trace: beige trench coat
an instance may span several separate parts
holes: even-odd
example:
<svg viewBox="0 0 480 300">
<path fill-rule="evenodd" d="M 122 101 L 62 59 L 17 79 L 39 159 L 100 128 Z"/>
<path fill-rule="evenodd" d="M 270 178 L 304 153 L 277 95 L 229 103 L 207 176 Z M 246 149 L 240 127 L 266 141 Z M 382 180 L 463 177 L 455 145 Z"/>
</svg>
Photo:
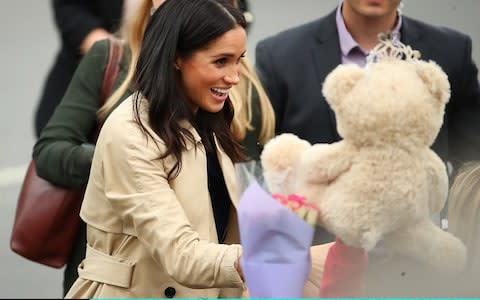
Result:
<svg viewBox="0 0 480 300">
<path fill-rule="evenodd" d="M 182 156 L 182 168 L 179 176 L 172 180 L 167 180 L 167 172 L 173 168 L 174 160 L 171 156 L 163 160 L 156 159 L 165 149 L 164 143 L 148 126 L 146 114 L 146 101 L 142 101 L 141 118 L 148 131 L 155 137 L 155 144 L 151 138 L 147 139 L 134 120 L 131 98 L 123 102 L 109 117 L 103 127 L 97 143 L 88 184 L 80 215 L 87 224 L 87 256 L 78 267 L 79 277 L 67 294 L 66 298 L 97 298 L 220 297 L 238 297 L 242 294 L 243 283 L 234 266 L 241 253 L 241 245 L 218 244 L 216 229 L 207 184 L 206 156 L 198 133 L 187 123 L 183 124 L 195 137 L 196 146 L 190 142 Z M 226 243 L 240 243 L 235 209 L 238 199 L 234 166 L 229 158 L 221 148 L 217 147 L 218 157 L 233 204 L 231 210 Z"/>
</svg>

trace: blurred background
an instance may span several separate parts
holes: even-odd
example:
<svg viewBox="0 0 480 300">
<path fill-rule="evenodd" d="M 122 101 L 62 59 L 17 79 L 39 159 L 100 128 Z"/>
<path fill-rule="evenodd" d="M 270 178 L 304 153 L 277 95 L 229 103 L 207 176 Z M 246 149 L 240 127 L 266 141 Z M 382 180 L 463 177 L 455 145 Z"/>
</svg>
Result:
<svg viewBox="0 0 480 300">
<path fill-rule="evenodd" d="M 62 298 L 62 288 L 63 270 L 50 268 L 31 262 L 11 252 L 9 242 L 19 190 L 27 164 L 31 158 L 31 153 L 34 142 L 33 118 L 40 92 L 46 75 L 59 47 L 59 40 L 53 21 L 50 0 L 0 0 L 0 20 L 5 24 L 1 27 L 0 84 L 3 92 L 2 109 L 0 109 L 0 173 L 0 298 Z M 250 0 L 249 4 L 254 17 L 254 21 L 249 33 L 248 55 L 254 62 L 254 49 L 258 40 L 290 27 L 307 22 L 334 10 L 339 0 Z M 473 55 L 477 65 L 480 61 L 480 21 L 478 17 L 480 10 L 480 0 L 404 0 L 403 14 L 434 24 L 447 26 L 470 35 L 473 41 Z"/>
</svg>

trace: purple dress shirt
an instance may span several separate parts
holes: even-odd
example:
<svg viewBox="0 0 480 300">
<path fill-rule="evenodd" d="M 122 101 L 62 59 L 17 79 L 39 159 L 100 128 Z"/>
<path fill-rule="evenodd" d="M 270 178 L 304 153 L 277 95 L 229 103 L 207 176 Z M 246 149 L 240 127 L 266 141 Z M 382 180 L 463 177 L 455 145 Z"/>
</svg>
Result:
<svg viewBox="0 0 480 300">
<path fill-rule="evenodd" d="M 347 64 L 351 63 L 356 64 L 361 67 L 364 67 L 366 63 L 366 59 L 368 52 L 362 49 L 359 45 L 353 38 L 350 33 L 347 29 L 341 11 L 343 5 L 343 1 L 337 8 L 336 17 L 336 22 L 339 38 L 341 52 L 341 56 L 342 64 Z M 398 20 L 393 31 L 398 34 L 398 37 L 400 37 L 400 30 L 402 22 L 402 18 L 400 10 L 398 10 Z"/>
</svg>

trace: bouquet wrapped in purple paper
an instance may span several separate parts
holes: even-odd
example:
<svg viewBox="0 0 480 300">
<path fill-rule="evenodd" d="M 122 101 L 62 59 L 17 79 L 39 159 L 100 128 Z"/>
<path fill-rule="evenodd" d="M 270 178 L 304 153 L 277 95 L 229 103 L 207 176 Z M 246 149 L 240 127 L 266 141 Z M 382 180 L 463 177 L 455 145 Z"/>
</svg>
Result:
<svg viewBox="0 0 480 300">
<path fill-rule="evenodd" d="M 310 247 L 313 239 L 314 229 L 313 225 L 316 221 L 318 211 L 315 206 L 308 204 L 301 196 L 293 195 L 272 195 L 261 187 L 254 177 L 247 180 L 250 182 L 241 197 L 238 212 L 241 242 L 243 247 L 243 254 L 241 260 L 241 265 L 250 296 L 254 298 L 298 298 L 302 296 L 305 283 L 310 272 L 311 266 Z"/>
</svg>

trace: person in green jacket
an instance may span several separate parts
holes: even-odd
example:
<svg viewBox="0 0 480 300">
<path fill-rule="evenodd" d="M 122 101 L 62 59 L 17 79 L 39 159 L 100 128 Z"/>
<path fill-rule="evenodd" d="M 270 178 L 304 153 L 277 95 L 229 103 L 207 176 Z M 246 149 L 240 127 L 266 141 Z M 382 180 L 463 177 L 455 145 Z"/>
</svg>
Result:
<svg viewBox="0 0 480 300">
<path fill-rule="evenodd" d="M 33 149 L 33 158 L 36 163 L 36 169 L 38 176 L 56 185 L 69 188 L 77 188 L 85 186 L 88 180 L 91 163 L 93 157 L 96 129 L 98 124 L 104 121 L 106 114 L 97 116 L 99 97 L 109 52 L 109 44 L 107 39 L 95 43 L 82 59 L 79 64 L 59 105 L 43 130 Z M 122 25 L 121 34 L 129 42 L 124 44 L 124 53 L 120 62 L 118 76 L 112 90 L 118 89 L 125 80 L 131 60 L 132 54 L 138 53 L 144 29 L 149 19 L 152 7 L 158 7 L 163 0 L 143 0 L 138 5 L 137 13 L 128 21 Z M 63 294 L 65 295 L 78 276 L 77 267 L 85 256 L 86 231 L 85 224 L 82 222 L 73 247 L 72 253 L 64 271 Z M 123 89 L 122 96 L 106 100 L 111 110 L 130 94 L 129 89 Z M 135 39 L 130 39 L 131 35 Z"/>
<path fill-rule="evenodd" d="M 139 4 L 136 14 L 122 27 L 122 34 L 128 42 L 124 44 L 124 54 L 119 64 L 119 73 L 113 88 L 114 92 L 102 107 L 98 107 L 98 100 L 109 51 L 109 44 L 107 40 L 97 41 L 82 59 L 63 98 L 34 146 L 33 157 L 36 163 L 37 174 L 53 184 L 69 188 L 79 188 L 87 184 L 94 151 L 94 141 L 97 125 L 105 120 L 112 110 L 131 94 L 130 85 L 143 38 L 143 33 L 153 10 L 166 0 L 144 0 Z M 241 83 L 233 88 L 230 97 L 234 106 L 235 113 L 232 129 L 234 135 L 244 147 L 247 156 L 252 160 L 258 160 L 262 147 L 274 134 L 274 113 L 269 100 L 250 62 L 245 58 L 241 63 Z M 64 296 L 78 276 L 77 267 L 85 256 L 86 231 L 84 222 L 82 222 L 70 259 L 65 269 L 63 286 Z"/>
</svg>

